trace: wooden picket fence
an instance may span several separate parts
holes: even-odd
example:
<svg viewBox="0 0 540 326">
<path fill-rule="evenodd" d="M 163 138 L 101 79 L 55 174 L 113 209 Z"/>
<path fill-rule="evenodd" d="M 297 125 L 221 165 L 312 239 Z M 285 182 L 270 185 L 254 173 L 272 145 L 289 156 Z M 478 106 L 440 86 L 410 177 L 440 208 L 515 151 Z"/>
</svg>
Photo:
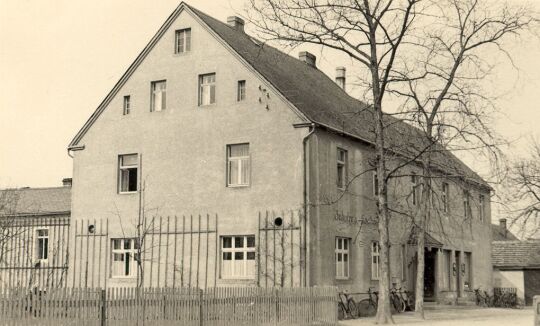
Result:
<svg viewBox="0 0 540 326">
<path fill-rule="evenodd" d="M 62 288 L 42 290 L 31 290 L 24 288 L 0 288 L 0 325 L 53 325 L 57 326 L 70 325 L 84 326 L 159 325 L 165 326 L 181 325 L 337 325 L 337 289 L 333 287 L 291 288 L 260 288 L 256 287 L 228 288 L 215 287 L 204 290 L 189 288 L 111 288 L 104 290 L 97 288 Z"/>
</svg>

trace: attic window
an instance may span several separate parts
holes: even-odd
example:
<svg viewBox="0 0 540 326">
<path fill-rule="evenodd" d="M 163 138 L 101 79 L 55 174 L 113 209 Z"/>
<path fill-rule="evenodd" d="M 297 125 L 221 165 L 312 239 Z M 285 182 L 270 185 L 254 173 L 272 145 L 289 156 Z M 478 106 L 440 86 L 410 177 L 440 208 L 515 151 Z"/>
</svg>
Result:
<svg viewBox="0 0 540 326">
<path fill-rule="evenodd" d="M 188 29 L 184 29 L 178 30 L 175 31 L 175 53 L 177 54 L 189 52 L 191 48 L 191 30 L 189 27 Z"/>
</svg>

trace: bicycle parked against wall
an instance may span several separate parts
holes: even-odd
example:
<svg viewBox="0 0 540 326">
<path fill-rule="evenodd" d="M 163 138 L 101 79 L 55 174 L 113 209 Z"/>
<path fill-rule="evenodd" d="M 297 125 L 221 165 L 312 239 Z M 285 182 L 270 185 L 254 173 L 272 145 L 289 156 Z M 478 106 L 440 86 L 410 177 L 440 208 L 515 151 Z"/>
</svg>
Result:
<svg viewBox="0 0 540 326">
<path fill-rule="evenodd" d="M 338 320 L 342 320 L 348 318 L 355 319 L 359 317 L 358 307 L 352 296 L 344 292 L 339 293 L 338 310 Z"/>
<path fill-rule="evenodd" d="M 375 316 L 376 312 L 377 312 L 378 300 L 378 292 L 376 291 L 372 291 L 372 290 L 371 286 L 368 290 L 368 298 L 364 299 L 359 302 L 358 303 L 358 310 L 361 317 L 370 317 Z"/>
<path fill-rule="evenodd" d="M 492 296 L 491 297 L 487 291 L 483 291 L 478 288 L 479 289 L 474 289 L 474 291 L 476 299 L 476 305 L 484 307 L 493 307 L 494 305 L 494 299 Z"/>
<path fill-rule="evenodd" d="M 402 294 L 401 288 L 398 289 L 394 287 L 390 291 L 390 295 L 391 307 L 395 313 L 396 312 L 401 313 L 405 311 L 407 307 L 407 303 L 404 298 Z"/>
</svg>

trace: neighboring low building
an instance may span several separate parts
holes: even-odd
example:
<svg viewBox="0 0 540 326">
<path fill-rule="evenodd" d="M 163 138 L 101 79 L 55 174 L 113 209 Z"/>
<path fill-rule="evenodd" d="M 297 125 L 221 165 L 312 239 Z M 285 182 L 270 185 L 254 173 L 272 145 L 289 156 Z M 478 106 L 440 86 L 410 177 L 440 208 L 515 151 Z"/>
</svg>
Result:
<svg viewBox="0 0 540 326">
<path fill-rule="evenodd" d="M 521 241 L 517 240 L 507 241 L 493 241 L 492 246 L 493 278 L 493 287 L 512 288 L 516 288 L 518 297 L 528 305 L 531 305 L 533 296 L 540 294 L 540 240 L 531 240 Z"/>
<path fill-rule="evenodd" d="M 68 239 L 71 209 L 71 179 L 63 179 L 63 187 L 31 188 L 20 188 L 0 190 L 0 286 L 25 286 L 32 287 L 61 286 L 65 285 L 67 270 L 67 261 Z"/>
</svg>

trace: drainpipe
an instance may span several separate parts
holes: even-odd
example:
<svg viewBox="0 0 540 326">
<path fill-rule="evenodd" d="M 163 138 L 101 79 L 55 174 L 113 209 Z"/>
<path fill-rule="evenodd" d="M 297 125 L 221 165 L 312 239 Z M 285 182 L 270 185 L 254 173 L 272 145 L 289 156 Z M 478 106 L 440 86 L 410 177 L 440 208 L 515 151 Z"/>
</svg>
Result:
<svg viewBox="0 0 540 326">
<path fill-rule="evenodd" d="M 308 141 L 310 137 L 315 131 L 315 124 L 311 123 L 309 127 L 310 129 L 309 133 L 303 138 L 304 173 L 303 187 L 304 189 L 304 224 L 305 222 L 304 229 L 305 253 L 304 269 L 305 273 L 304 278 L 304 287 L 309 286 L 309 272 L 310 264 L 309 266 L 310 259 L 309 240 L 310 232 L 308 232 L 310 211 L 309 210 L 309 155 L 309 146 Z"/>
</svg>

